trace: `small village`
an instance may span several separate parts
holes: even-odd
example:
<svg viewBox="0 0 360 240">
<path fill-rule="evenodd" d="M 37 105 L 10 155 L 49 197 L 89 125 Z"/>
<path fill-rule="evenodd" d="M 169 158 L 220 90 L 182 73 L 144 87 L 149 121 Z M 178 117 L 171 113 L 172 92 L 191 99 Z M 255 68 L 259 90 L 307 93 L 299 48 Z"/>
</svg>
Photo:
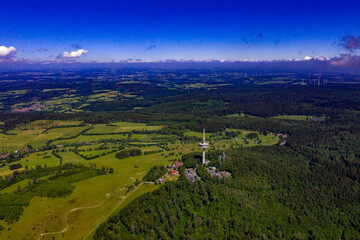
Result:
<svg viewBox="0 0 360 240">
<path fill-rule="evenodd" d="M 213 166 L 208 166 L 210 167 L 206 167 L 207 172 L 213 177 L 224 178 L 228 178 L 230 175 L 230 173 L 226 171 L 221 171 L 217 170 L 217 168 Z M 197 168 L 200 164 L 197 164 L 196 168 L 185 168 L 185 175 L 188 180 L 192 182 L 194 182 L 197 180 L 201 180 L 201 176 L 200 178 L 197 173 Z M 209 145 L 205 140 L 205 129 L 203 129 L 203 142 L 199 143 L 199 147 L 203 149 L 202 160 L 202 165 L 207 166 L 210 162 L 210 160 L 206 159 L 205 154 L 205 149 L 209 147 Z M 175 161 L 174 162 L 168 169 L 169 171 L 172 175 L 179 175 L 179 169 L 182 165 L 183 167 L 183 162 Z M 225 152 L 223 152 L 223 156 L 219 156 L 219 164 L 221 168 L 221 160 L 222 158 L 224 162 L 226 157 Z M 163 179 L 159 179 L 160 183 L 164 182 Z"/>
<path fill-rule="evenodd" d="M 34 111 L 41 111 L 45 106 L 46 108 L 46 105 L 40 104 L 33 104 L 32 106 L 28 107 L 26 107 L 18 109 L 14 109 L 13 112 L 16 113 L 24 113 Z"/>
</svg>

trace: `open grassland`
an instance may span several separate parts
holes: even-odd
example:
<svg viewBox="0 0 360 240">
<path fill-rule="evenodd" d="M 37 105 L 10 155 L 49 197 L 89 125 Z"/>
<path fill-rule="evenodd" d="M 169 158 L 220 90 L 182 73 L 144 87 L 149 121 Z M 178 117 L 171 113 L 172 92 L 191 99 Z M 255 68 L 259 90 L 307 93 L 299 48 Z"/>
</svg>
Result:
<svg viewBox="0 0 360 240">
<path fill-rule="evenodd" d="M 76 207 L 91 206 L 95 206 L 102 202 L 107 193 L 112 193 L 118 196 L 124 196 L 120 198 L 109 196 L 101 207 L 92 209 L 85 209 L 75 212 L 69 216 L 69 230 L 62 234 L 56 235 L 56 239 L 80 239 L 88 234 L 107 216 L 117 208 L 121 202 L 133 193 L 125 196 L 124 191 L 125 187 L 132 184 L 135 179 L 141 179 L 149 170 L 155 164 L 165 165 L 169 162 L 160 154 L 143 155 L 119 160 L 115 158 L 115 154 L 110 154 L 90 161 L 98 166 L 106 165 L 114 168 L 114 173 L 109 175 L 105 175 L 92 178 L 76 183 L 76 190 L 69 196 L 65 198 L 57 198 L 35 197 L 31 200 L 30 204 L 26 209 L 24 214 L 19 221 L 11 225 L 1 224 L 7 228 L 10 227 L 11 229 L 2 233 L 5 239 L 36 239 L 38 234 L 47 231 L 60 231 L 66 227 L 62 219 L 66 212 Z M 76 154 L 70 152 L 60 153 L 64 158 L 64 161 L 88 163 L 85 159 L 76 158 Z M 50 239 L 53 237 L 49 235 L 43 239 Z M 86 224 L 83 223 L 86 218 Z"/>
<path fill-rule="evenodd" d="M 86 151 L 80 152 L 78 153 L 85 157 L 89 157 L 100 156 L 103 154 L 106 154 L 110 152 L 114 151 L 114 149 L 98 149 L 100 150 Z"/>
<path fill-rule="evenodd" d="M 187 131 L 183 134 L 186 136 L 201 138 L 202 139 L 203 137 L 203 133 L 201 132 Z M 211 134 L 212 133 L 205 133 L 206 140 L 207 139 L 209 139 Z"/>
<path fill-rule="evenodd" d="M 81 135 L 75 138 L 54 141 L 53 144 L 58 145 L 65 144 L 86 143 L 97 143 L 105 140 L 110 140 L 131 141 L 136 141 L 134 142 L 143 141 L 167 141 L 174 140 L 177 138 L 175 135 L 171 135 L 149 134 L 131 134 L 131 137 L 129 137 L 129 134 L 125 134 L 119 133 L 120 134 L 100 135 Z"/>
<path fill-rule="evenodd" d="M 40 128 L 30 127 L 33 129 L 17 129 L 9 131 L 5 135 L 4 133 L 0 134 L 0 152 L 4 152 L 21 150 L 28 145 L 30 145 L 35 148 L 44 147 L 48 141 L 57 139 L 58 138 L 70 138 L 75 136 L 79 134 L 88 127 L 70 127 L 56 128 L 52 128 L 46 131 L 46 129 Z"/>
<path fill-rule="evenodd" d="M 313 116 L 301 115 L 280 115 L 272 118 L 281 119 L 289 120 L 306 121 L 324 121 L 325 119 L 325 117 L 324 116 L 320 117 Z"/>
<path fill-rule="evenodd" d="M 153 191 L 159 188 L 160 186 L 161 185 L 148 184 L 144 184 L 137 188 L 123 200 L 124 201 L 119 202 L 118 206 L 105 217 L 97 226 L 101 224 L 100 223 L 105 221 L 113 214 L 119 211 L 125 207 L 125 206 L 138 197 L 148 192 Z M 84 239 L 85 240 L 89 240 L 93 239 L 93 236 L 95 233 L 96 228 L 94 228 L 94 230 L 89 233 Z"/>
<path fill-rule="evenodd" d="M 230 118 L 233 117 L 235 118 L 236 117 L 250 117 L 255 118 L 259 118 L 261 117 L 246 114 L 242 113 L 238 114 L 233 114 L 227 115 L 225 116 Z"/>
<path fill-rule="evenodd" d="M 144 193 L 157 189 L 160 185 L 142 184 L 134 190 L 127 193 L 128 186 L 132 185 L 136 179 L 141 180 L 154 165 L 169 165 L 175 160 L 179 160 L 183 154 L 200 151 L 198 143 L 194 141 L 180 143 L 178 135 L 144 134 L 125 134 L 120 132 L 129 132 L 133 130 L 158 130 L 163 126 L 149 126 L 145 124 L 121 122 L 115 123 L 111 126 L 98 124 L 86 134 L 91 131 L 98 130 L 92 133 L 106 133 L 99 135 L 89 135 L 79 134 L 90 126 L 72 127 L 79 122 L 67 123 L 71 127 L 55 128 L 48 122 L 38 122 L 30 125 L 26 128 L 12 130 L 12 135 L 0 135 L 0 141 L 16 148 L 31 144 L 37 148 L 45 145 L 47 141 L 63 138 L 50 143 L 58 147 L 52 150 L 38 151 L 28 154 L 18 162 L 23 166 L 17 171 L 23 171 L 26 165 L 29 169 L 35 169 L 37 165 L 51 167 L 59 165 L 61 160 L 62 164 L 71 163 L 75 164 L 94 165 L 98 168 L 106 167 L 113 168 L 115 173 L 111 174 L 98 176 L 74 183 L 75 191 L 66 197 L 53 198 L 36 196 L 31 199 L 29 206 L 25 208 L 24 213 L 17 222 L 10 224 L 0 220 L 0 224 L 6 229 L 1 234 L 1 239 L 37 239 L 40 233 L 61 232 L 61 233 L 43 235 L 39 239 L 89 239 L 93 236 L 95 228 L 112 214 L 125 206 L 134 199 Z M 235 129 L 226 129 L 236 133 L 229 139 L 224 139 L 227 137 L 224 132 L 206 133 L 206 137 L 211 146 L 208 150 L 229 148 L 231 146 L 252 146 L 276 144 L 280 139 L 273 134 L 263 135 L 259 133 L 256 139 L 245 139 L 248 134 L 257 132 Z M 139 156 L 120 159 L 115 158 L 113 150 L 131 144 L 135 144 L 134 148 L 140 148 L 143 154 Z M 21 189 L 27 186 L 30 179 L 25 179 L 1 190 L 0 193 L 12 193 L 20 187 Z M 184 135 L 202 138 L 202 132 L 187 131 Z M 8 175 L 12 173 L 7 166 L 0 168 L 0 176 Z M 77 147 L 59 146 L 60 144 L 87 144 Z M 105 154 L 88 161 L 78 154 L 88 157 Z M 168 175 L 165 179 L 170 181 L 177 178 Z M 44 129 L 46 125 L 51 129 Z M 64 223 L 64 216 L 68 226 Z M 76 148 L 79 153 L 74 153 Z M 109 149 L 100 149 L 104 147 Z"/>
<path fill-rule="evenodd" d="M 261 134 L 255 131 L 251 131 L 236 129 L 227 129 L 228 132 L 234 132 L 236 133 L 235 137 L 228 138 L 225 133 L 220 132 L 214 133 L 206 133 L 206 141 L 210 141 L 213 146 L 217 146 L 222 145 L 226 143 L 226 146 L 230 144 L 227 143 L 235 144 L 245 146 L 267 145 L 273 145 L 278 143 L 279 139 L 275 134 L 271 133 L 267 134 L 268 135 Z M 199 132 L 188 131 L 183 134 L 186 136 L 191 136 L 199 138 L 203 138 L 203 133 Z M 247 136 L 251 133 L 255 133 L 259 136 L 258 137 L 254 139 L 248 139 Z"/>
<path fill-rule="evenodd" d="M 178 137 L 175 135 L 170 135 L 152 134 L 132 134 L 130 140 L 133 141 L 169 141 L 176 140 Z"/>
<path fill-rule="evenodd" d="M 158 130 L 162 128 L 162 126 L 150 126 L 143 123 L 120 122 L 119 122 L 114 122 L 116 123 L 106 124 L 97 124 L 93 126 L 93 128 L 86 132 L 89 134 L 100 134 L 113 133 L 130 132 L 134 130 L 145 130 L 149 131 Z"/>
<path fill-rule="evenodd" d="M 62 157 L 63 157 L 63 163 L 72 163 L 74 164 L 81 163 L 85 164 L 86 162 L 88 165 L 87 160 L 86 160 L 77 154 L 73 152 L 61 152 L 57 153 Z"/>
<path fill-rule="evenodd" d="M 65 126 L 74 126 L 82 124 L 82 122 L 80 121 L 71 121 L 53 120 L 39 120 L 32 122 L 29 124 L 24 125 L 17 128 L 15 129 L 20 130 L 27 130 L 42 129 L 46 129 L 54 127 Z"/>
<path fill-rule="evenodd" d="M 22 188 L 26 187 L 28 184 L 29 179 L 25 179 L 21 181 L 9 186 L 10 187 L 5 188 L 1 190 L 0 189 L 0 194 L 9 193 L 9 194 L 15 192 L 19 187 Z"/>
<path fill-rule="evenodd" d="M 78 135 L 88 127 L 70 127 L 66 128 L 54 128 L 47 131 L 43 134 L 37 136 L 28 143 L 34 147 L 34 148 L 38 148 L 44 146 L 45 146 L 46 142 L 50 140 L 53 140 L 59 138 L 71 138 Z"/>
<path fill-rule="evenodd" d="M 91 151 L 96 148 L 98 148 L 105 145 L 104 143 L 102 143 L 98 144 L 86 145 L 78 147 L 78 151 Z M 107 143 L 106 145 L 108 145 Z"/>
<path fill-rule="evenodd" d="M 5 134 L 0 134 L 0 152 L 4 152 L 15 151 L 19 150 L 23 148 L 31 141 L 37 136 L 41 134 L 42 130 L 27 130 L 29 131 L 25 131 L 19 132 L 20 131 L 15 132 L 11 132 L 11 135 Z"/>
<path fill-rule="evenodd" d="M 11 107 L 14 109 L 18 109 L 29 105 L 36 104 L 41 104 L 44 106 L 42 110 L 62 113 L 79 112 L 84 112 L 84 107 L 89 105 L 95 102 L 105 102 L 112 101 L 120 99 L 129 98 L 133 98 L 137 96 L 126 93 L 122 93 L 118 91 L 104 90 L 86 96 L 82 96 L 78 94 L 76 94 L 76 90 L 72 90 L 63 88 L 58 89 L 43 89 L 43 93 L 55 92 L 57 91 L 59 95 L 45 101 L 38 101 L 36 100 L 24 103 L 16 104 Z M 8 97 L 15 94 L 20 95 L 24 94 L 26 92 L 9 92 L 6 96 Z M 67 90 L 65 94 L 60 94 L 66 90 Z M 2 96 L 5 97 L 5 95 Z"/>
<path fill-rule="evenodd" d="M 142 152 L 145 153 L 143 152 L 154 151 L 158 151 L 163 149 L 157 146 L 147 146 L 145 147 L 141 147 Z"/>
<path fill-rule="evenodd" d="M 38 165 L 44 166 L 45 164 L 49 167 L 59 165 L 59 159 L 53 155 L 52 155 L 50 150 L 47 151 L 32 153 L 20 160 L 20 162 L 22 165 L 23 166 L 27 166 L 30 168 L 35 168 L 37 164 Z"/>
<path fill-rule="evenodd" d="M 21 189 L 23 188 L 27 186 L 28 186 L 30 179 L 25 179 L 21 181 L 9 186 L 10 187 L 5 188 L 1 190 L 0 189 L 0 194 L 8 193 L 10 193 L 8 194 L 13 193 L 18 190 L 19 186 Z M 46 179 L 50 176 L 45 176 L 40 178 L 38 179 L 40 180 Z"/>
<path fill-rule="evenodd" d="M 42 92 L 47 92 L 58 91 L 62 91 L 71 90 L 68 88 L 56 88 L 52 89 L 43 89 Z"/>
<path fill-rule="evenodd" d="M 52 143 L 56 145 L 63 144 L 85 143 L 93 143 L 100 142 L 103 140 L 122 140 L 124 141 L 129 138 L 127 134 L 119 134 L 117 135 L 81 135 L 75 138 L 71 139 L 59 140 L 52 142 Z"/>
</svg>

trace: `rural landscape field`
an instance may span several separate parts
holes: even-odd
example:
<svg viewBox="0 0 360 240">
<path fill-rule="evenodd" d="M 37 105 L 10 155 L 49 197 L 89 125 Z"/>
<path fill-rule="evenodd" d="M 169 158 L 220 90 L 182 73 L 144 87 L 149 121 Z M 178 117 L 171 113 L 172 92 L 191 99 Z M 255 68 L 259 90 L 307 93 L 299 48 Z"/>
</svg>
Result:
<svg viewBox="0 0 360 240">
<path fill-rule="evenodd" d="M 0 83 L 5 91 L 0 94 L 2 104 L 0 142 L 1 160 L 0 175 L 0 222 L 2 239 L 194 239 L 202 238 L 221 239 L 285 238 L 306 239 L 316 236 L 320 238 L 358 237 L 357 223 L 359 219 L 358 146 L 358 127 L 359 103 L 358 87 L 334 84 L 320 87 L 308 83 L 304 85 L 295 82 L 262 84 L 248 83 L 254 79 L 244 78 L 220 80 L 209 75 L 207 79 L 199 80 L 206 73 L 178 71 L 164 74 L 155 81 L 142 81 L 149 73 L 136 73 L 129 82 L 124 72 L 119 71 L 120 80 L 96 82 L 90 79 L 80 84 L 72 75 L 68 80 L 45 80 L 29 73 L 24 77 L 31 80 L 31 84 L 19 74 L 9 73 Z M 72 99 L 82 99 L 81 104 L 56 104 L 60 100 L 69 98 L 68 89 L 72 89 Z M 201 142 L 207 141 L 205 164 L 203 165 Z M 12 84 L 7 84 L 7 78 L 19 78 Z M 185 76 L 193 76 L 193 80 L 178 80 Z M 55 91 L 49 91 L 49 81 L 53 83 Z M 43 72 L 49 77 L 56 72 Z M 37 82 L 36 87 L 31 87 L 33 80 Z M 35 104 L 39 109 L 31 109 Z M 37 99 L 32 102 L 26 99 Z"/>
<path fill-rule="evenodd" d="M 60 1 L 38 0 L 2 0 L 0 4 L 0 240 L 314 240 L 360 240 L 360 1 L 348 0 L 240 0 L 183 0 L 179 1 L 159 0 L 64 0 Z"/>
<path fill-rule="evenodd" d="M 201 138 L 201 133 L 189 131 L 170 134 L 165 130 L 168 126 L 148 125 L 144 123 L 122 122 L 114 122 L 110 124 L 85 124 L 79 121 L 49 120 L 38 120 L 1 134 L 3 151 L 12 151 L 20 156 L 14 156 L 15 163 L 10 165 L 17 165 L 13 171 L 3 166 L 0 173 L 3 178 L 13 175 L 14 179 L 11 185 L 2 187 L 1 193 L 4 201 L 11 201 L 4 205 L 8 209 L 3 209 L 5 217 L 1 224 L 4 229 L 8 229 L 1 234 L 5 237 L 27 239 L 46 238 L 51 239 L 55 236 L 60 239 L 70 239 L 91 238 L 93 229 L 114 212 L 122 208 L 134 198 L 144 193 L 157 189 L 161 185 L 154 185 L 154 182 L 143 181 L 144 177 L 153 165 L 170 166 L 176 160 L 181 161 L 182 155 L 198 150 L 196 138 Z M 92 168 L 93 164 L 97 169 L 107 168 L 99 174 L 76 176 L 71 182 L 76 189 L 68 196 L 56 196 L 57 189 L 63 186 L 50 185 L 45 188 L 45 192 L 33 195 L 27 193 L 35 181 L 40 186 L 51 178 L 59 174 L 59 166 L 70 166 L 70 164 L 79 165 Z M 248 134 L 256 132 L 233 130 L 235 138 L 222 139 L 222 132 L 216 132 L 208 137 L 210 141 L 217 139 L 214 143 L 214 149 L 224 149 L 231 146 L 254 146 L 263 144 L 270 145 L 276 144 L 280 139 L 273 134 L 261 135 L 253 139 L 247 139 Z M 142 155 L 121 159 L 117 159 L 114 154 L 124 149 L 136 149 L 141 149 Z M 21 172 L 41 172 L 41 168 L 46 168 L 46 173 L 38 173 L 44 176 L 29 178 L 21 176 Z M 166 181 L 176 180 L 177 176 L 166 176 Z M 50 199 L 46 194 L 56 193 Z M 17 216 L 12 216 L 15 209 Z M 135 131 L 144 132 L 138 135 Z M 157 133 L 164 130 L 164 134 Z"/>
</svg>

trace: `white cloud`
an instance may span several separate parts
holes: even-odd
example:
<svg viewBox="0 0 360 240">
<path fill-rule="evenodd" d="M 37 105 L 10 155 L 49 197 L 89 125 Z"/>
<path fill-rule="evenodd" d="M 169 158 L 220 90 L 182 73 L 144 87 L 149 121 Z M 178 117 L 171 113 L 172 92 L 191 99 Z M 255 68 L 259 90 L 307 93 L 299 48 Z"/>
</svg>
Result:
<svg viewBox="0 0 360 240">
<path fill-rule="evenodd" d="M 322 61 L 326 61 L 327 59 L 325 57 L 319 56 L 321 57 L 316 57 L 315 60 Z"/>
<path fill-rule="evenodd" d="M 303 60 L 309 61 L 307 60 L 312 60 L 313 58 L 309 56 L 307 56 L 303 58 L 305 59 Z"/>
<path fill-rule="evenodd" d="M 9 57 L 16 52 L 16 48 L 12 46 L 8 47 L 2 46 L 0 46 L 0 58 L 5 58 Z"/>
<path fill-rule="evenodd" d="M 70 52 L 69 54 L 69 52 L 65 52 L 59 55 L 58 58 L 79 58 L 79 57 L 87 55 L 88 51 L 83 49 L 78 49 L 80 50 Z"/>
</svg>

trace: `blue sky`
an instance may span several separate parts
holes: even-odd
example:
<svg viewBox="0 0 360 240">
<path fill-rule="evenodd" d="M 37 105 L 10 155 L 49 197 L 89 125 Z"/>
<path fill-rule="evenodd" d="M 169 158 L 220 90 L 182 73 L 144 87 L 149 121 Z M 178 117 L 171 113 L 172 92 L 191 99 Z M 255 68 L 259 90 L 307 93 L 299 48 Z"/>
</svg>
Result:
<svg viewBox="0 0 360 240">
<path fill-rule="evenodd" d="M 78 61 L 104 61 L 134 59 L 151 60 L 174 59 L 233 59 L 237 60 L 252 59 L 265 60 L 313 57 L 319 56 L 330 57 L 349 52 L 339 45 L 341 39 L 348 34 L 360 36 L 360 1 L 350 0 L 335 1 L 303 0 L 272 1 L 268 0 L 223 1 L 169 0 L 103 0 L 99 1 L 67 0 L 59 1 L 45 0 L 0 0 L 0 46 L 17 48 L 15 57 L 39 61 L 53 59 L 65 52 L 77 51 L 79 47 L 87 51 L 87 55 L 76 59 Z"/>
</svg>

